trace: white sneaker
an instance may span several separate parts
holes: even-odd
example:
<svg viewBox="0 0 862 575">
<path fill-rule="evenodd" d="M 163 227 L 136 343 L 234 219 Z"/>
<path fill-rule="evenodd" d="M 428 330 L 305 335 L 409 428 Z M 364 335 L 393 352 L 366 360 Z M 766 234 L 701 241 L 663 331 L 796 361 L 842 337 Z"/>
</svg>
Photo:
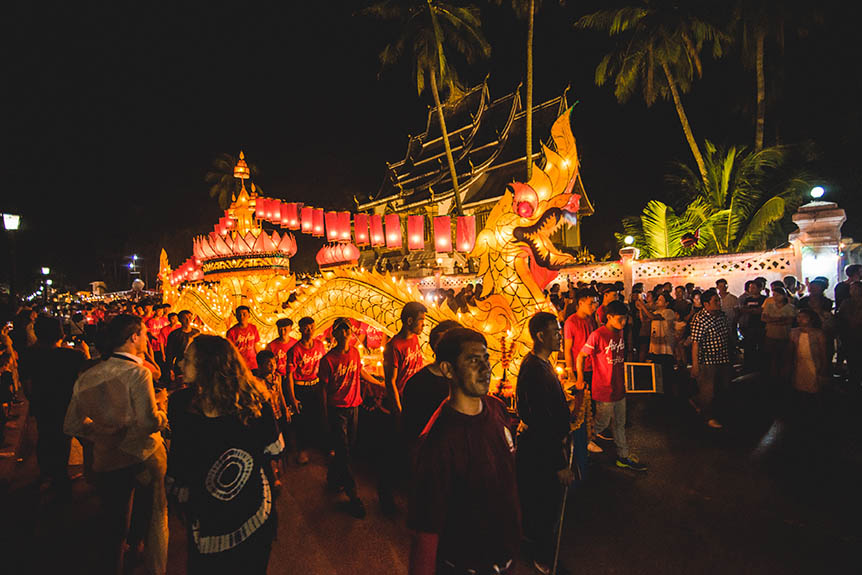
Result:
<svg viewBox="0 0 862 575">
<path fill-rule="evenodd" d="M 590 453 L 601 453 L 605 450 L 593 441 L 592 440 L 588 443 L 587 448 Z"/>
</svg>

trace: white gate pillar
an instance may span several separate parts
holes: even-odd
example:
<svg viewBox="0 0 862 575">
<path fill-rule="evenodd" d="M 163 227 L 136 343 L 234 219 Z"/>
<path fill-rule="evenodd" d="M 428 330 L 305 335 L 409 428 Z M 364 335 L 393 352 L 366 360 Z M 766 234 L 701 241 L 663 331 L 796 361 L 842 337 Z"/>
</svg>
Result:
<svg viewBox="0 0 862 575">
<path fill-rule="evenodd" d="M 830 296 L 834 295 L 834 288 L 840 277 L 840 264 L 839 247 L 841 240 L 841 226 L 846 220 L 845 211 L 832 202 L 813 201 L 800 207 L 791 220 L 800 228 L 788 236 L 794 248 L 800 281 L 810 280 L 817 276 L 825 276 L 829 281 L 829 287 L 826 293 Z"/>
</svg>

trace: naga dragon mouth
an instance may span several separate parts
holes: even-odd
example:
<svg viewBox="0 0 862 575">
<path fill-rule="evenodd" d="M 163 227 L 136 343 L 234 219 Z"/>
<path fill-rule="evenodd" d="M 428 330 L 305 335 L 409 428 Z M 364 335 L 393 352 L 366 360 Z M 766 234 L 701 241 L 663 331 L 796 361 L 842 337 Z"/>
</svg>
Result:
<svg viewBox="0 0 862 575">
<path fill-rule="evenodd" d="M 557 270 L 576 263 L 575 257 L 556 248 L 551 239 L 552 234 L 565 225 L 571 225 L 575 220 L 575 214 L 567 210 L 556 207 L 548 209 L 534 225 L 522 227 L 516 227 L 513 231 L 514 238 L 530 247 L 535 263 L 544 268 L 551 270 Z"/>
</svg>

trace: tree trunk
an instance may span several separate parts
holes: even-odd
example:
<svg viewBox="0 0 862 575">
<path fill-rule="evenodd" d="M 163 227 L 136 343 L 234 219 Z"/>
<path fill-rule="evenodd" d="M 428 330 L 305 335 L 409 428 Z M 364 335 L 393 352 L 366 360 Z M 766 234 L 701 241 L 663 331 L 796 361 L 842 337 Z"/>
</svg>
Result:
<svg viewBox="0 0 862 575">
<path fill-rule="evenodd" d="M 533 49 L 535 0 L 530 0 L 528 22 L 527 46 L 526 53 L 527 59 L 526 82 L 526 159 L 527 170 L 526 175 L 528 182 L 531 178 L 533 165 L 532 156 L 532 130 L 533 86 Z"/>
<path fill-rule="evenodd" d="M 756 99 L 756 121 L 755 144 L 755 152 L 761 151 L 764 143 L 765 117 L 766 105 L 764 63 L 764 38 L 765 34 L 762 30 L 757 32 L 756 45 L 756 86 L 757 92 Z"/>
<path fill-rule="evenodd" d="M 446 125 L 439 94 L 436 76 L 437 72 L 432 69 L 429 74 L 431 82 L 431 87 L 441 129 L 442 137 L 447 160 L 452 181 L 457 215 L 463 215 L 463 210 L 461 204 L 460 191 L 457 179 L 457 174 L 451 149 Z"/>
<path fill-rule="evenodd" d="M 708 189 L 708 183 L 707 174 L 703 158 L 697 144 L 682 104 L 676 83 L 666 62 L 662 62 L 662 67 L 667 79 L 676 109 L 687 141 L 693 154 L 704 184 Z"/>
</svg>

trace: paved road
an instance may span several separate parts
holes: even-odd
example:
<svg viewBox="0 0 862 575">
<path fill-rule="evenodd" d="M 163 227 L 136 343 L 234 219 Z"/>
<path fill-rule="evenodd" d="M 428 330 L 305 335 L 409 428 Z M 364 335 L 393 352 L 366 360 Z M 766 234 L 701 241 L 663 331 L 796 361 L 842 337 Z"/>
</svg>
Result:
<svg viewBox="0 0 862 575">
<path fill-rule="evenodd" d="M 797 429 L 771 416 L 768 395 L 751 382 L 737 385 L 731 408 L 735 420 L 719 433 L 702 428 L 685 405 L 664 397 L 629 397 L 630 442 L 650 470 L 645 475 L 614 468 L 611 452 L 594 456 L 587 481 L 578 488 L 570 502 L 563 538 L 562 560 L 573 572 L 598 574 L 739 573 L 859 573 L 857 554 L 862 538 L 858 482 L 862 471 L 862 456 L 857 421 L 862 394 L 832 394 L 823 416 Z M 317 457 L 306 467 L 290 467 L 279 501 L 279 537 L 272 555 L 270 573 L 350 574 L 405 574 L 408 543 L 403 514 L 391 520 L 382 516 L 377 507 L 369 471 L 360 467 L 360 488 L 370 512 L 366 520 L 353 520 L 339 506 L 340 497 L 325 494 L 323 457 Z M 71 502 L 56 502 L 48 492 L 40 492 L 32 456 L 16 469 L 9 492 L 0 496 L 3 513 L 3 573 L 92 573 L 95 499 L 92 489 L 82 480 L 77 481 Z M 172 517 L 169 573 L 184 573 L 186 538 L 181 524 Z"/>
</svg>

